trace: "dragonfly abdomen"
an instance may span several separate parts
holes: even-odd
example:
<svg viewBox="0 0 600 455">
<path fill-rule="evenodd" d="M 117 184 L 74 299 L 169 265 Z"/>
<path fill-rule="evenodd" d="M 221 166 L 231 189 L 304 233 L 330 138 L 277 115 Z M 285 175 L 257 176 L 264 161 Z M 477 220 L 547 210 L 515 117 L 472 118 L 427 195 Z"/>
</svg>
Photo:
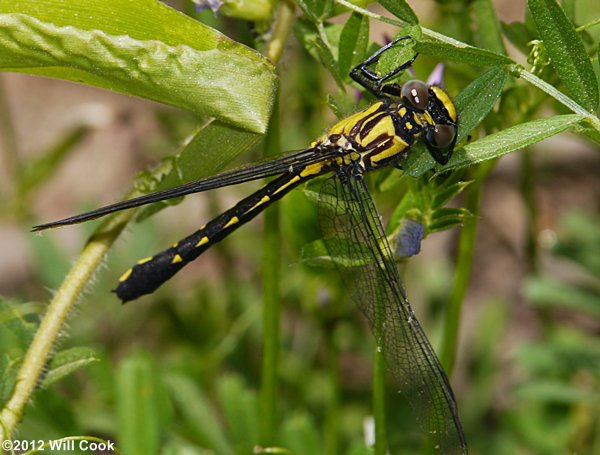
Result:
<svg viewBox="0 0 600 455">
<path fill-rule="evenodd" d="M 273 202 L 279 199 L 306 179 L 314 176 L 314 174 L 285 174 L 269 183 L 208 223 L 200 229 L 167 249 L 153 256 L 142 259 L 120 277 L 118 286 L 114 291 L 124 303 L 138 298 L 143 295 L 151 293 L 176 274 L 179 270 L 192 261 L 213 245 L 256 216 Z"/>
</svg>

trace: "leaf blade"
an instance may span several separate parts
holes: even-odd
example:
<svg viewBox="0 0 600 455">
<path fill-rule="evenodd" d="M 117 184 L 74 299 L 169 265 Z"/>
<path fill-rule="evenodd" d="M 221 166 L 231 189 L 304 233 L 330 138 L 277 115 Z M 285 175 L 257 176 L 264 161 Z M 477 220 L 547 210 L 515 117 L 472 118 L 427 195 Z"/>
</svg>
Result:
<svg viewBox="0 0 600 455">
<path fill-rule="evenodd" d="M 510 152 L 535 143 L 564 131 L 583 120 L 584 116 L 576 114 L 560 115 L 547 118 L 539 119 L 516 125 L 473 142 L 456 151 L 448 165 L 444 167 L 443 171 L 465 167 L 483 161 L 499 157 Z"/>
<path fill-rule="evenodd" d="M 72 2 L 56 1 L 63 8 L 35 8 L 30 1 L 20 0 L 9 6 L 0 5 L 0 69 L 71 80 L 153 100 L 216 118 L 249 131 L 263 133 L 266 129 L 272 106 L 275 82 L 274 68 L 266 59 L 254 51 L 230 40 L 218 32 L 192 20 L 158 3 L 138 2 L 157 14 L 148 23 L 159 23 L 165 28 L 189 30 L 190 36 L 150 28 L 155 34 L 140 30 L 141 19 L 132 15 L 141 13 L 131 0 L 116 4 L 112 15 L 97 6 L 102 2 L 90 1 L 74 6 Z M 93 25 L 86 19 L 90 15 L 99 22 Z M 22 13 L 28 5 L 32 12 Z M 121 15 L 119 20 L 113 20 L 116 13 Z"/>
<path fill-rule="evenodd" d="M 555 0 L 528 0 L 528 6 L 539 34 L 551 58 L 552 65 L 562 82 L 569 91 L 573 99 L 590 111 L 594 111 L 598 108 L 599 96 L 598 82 L 590 60 L 587 55 L 584 45 L 571 22 Z"/>
</svg>

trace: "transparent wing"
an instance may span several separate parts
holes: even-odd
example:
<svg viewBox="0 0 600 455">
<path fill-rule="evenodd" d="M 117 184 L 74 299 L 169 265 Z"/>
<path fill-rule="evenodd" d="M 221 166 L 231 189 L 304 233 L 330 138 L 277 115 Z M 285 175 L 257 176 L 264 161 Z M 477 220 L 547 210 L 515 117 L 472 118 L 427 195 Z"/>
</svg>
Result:
<svg viewBox="0 0 600 455">
<path fill-rule="evenodd" d="M 332 158 L 336 153 L 334 149 L 323 148 L 318 151 L 311 148 L 299 151 L 289 152 L 279 157 L 264 160 L 227 171 L 216 175 L 161 191 L 149 194 L 108 205 L 95 210 L 63 219 L 39 225 L 33 227 L 31 231 L 39 231 L 71 224 L 81 223 L 119 211 L 149 204 L 186 195 L 265 178 L 287 172 L 292 173 L 296 169 L 317 162 Z"/>
<path fill-rule="evenodd" d="M 368 321 L 378 344 L 383 350 L 387 368 L 392 371 L 400 391 L 413 407 L 418 418 L 424 421 L 437 449 L 442 454 L 467 454 L 467 449 L 463 430 L 458 416 L 456 403 L 447 377 L 435 353 L 416 318 L 407 298 L 379 217 L 371 197 L 365 185 L 361 172 L 348 167 L 338 171 L 338 178 L 328 179 L 322 186 L 319 204 L 319 217 L 328 251 L 342 273 L 345 282 L 351 286 L 351 294 Z"/>
</svg>

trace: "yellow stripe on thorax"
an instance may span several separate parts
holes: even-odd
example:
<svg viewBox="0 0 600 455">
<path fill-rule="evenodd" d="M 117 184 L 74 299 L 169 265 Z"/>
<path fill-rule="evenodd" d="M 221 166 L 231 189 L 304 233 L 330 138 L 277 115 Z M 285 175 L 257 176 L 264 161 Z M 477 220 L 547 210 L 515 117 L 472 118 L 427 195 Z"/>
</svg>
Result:
<svg viewBox="0 0 600 455">
<path fill-rule="evenodd" d="M 371 143 L 378 138 L 383 135 L 387 136 L 392 137 L 396 135 L 396 133 L 392 118 L 390 115 L 385 115 L 372 127 L 365 137 L 361 137 L 361 133 L 359 133 L 358 138 L 358 142 L 362 147 L 368 148 L 370 143 Z"/>
<path fill-rule="evenodd" d="M 376 102 L 363 110 L 355 113 L 339 121 L 331 127 L 330 127 L 326 133 L 311 144 L 311 148 L 322 142 L 331 135 L 335 134 L 348 136 L 353 127 L 364 118 L 369 116 L 378 110 L 382 104 L 381 102 Z"/>
<path fill-rule="evenodd" d="M 373 165 L 377 165 L 377 163 L 388 158 L 395 156 L 407 148 L 408 144 L 404 140 L 398 136 L 392 136 L 390 145 L 377 153 L 370 156 L 370 160 Z"/>
</svg>

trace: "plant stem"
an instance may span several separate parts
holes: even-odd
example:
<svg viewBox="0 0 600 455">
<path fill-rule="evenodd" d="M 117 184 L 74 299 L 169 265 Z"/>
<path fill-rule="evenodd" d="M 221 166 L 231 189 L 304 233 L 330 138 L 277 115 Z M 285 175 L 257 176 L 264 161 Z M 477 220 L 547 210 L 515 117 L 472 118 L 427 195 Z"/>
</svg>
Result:
<svg viewBox="0 0 600 455">
<path fill-rule="evenodd" d="M 66 320 L 77 299 L 91 279 L 93 274 L 101 262 L 107 251 L 133 216 L 134 211 L 117 212 L 103 223 L 90 240 L 56 293 L 45 314 L 24 359 L 16 378 L 15 387 L 12 394 L 0 413 L 0 441 L 9 438 L 22 418 L 25 408 L 37 386 L 50 358 L 55 350 L 59 335 L 63 329 Z"/>
<path fill-rule="evenodd" d="M 451 376 L 455 361 L 462 308 L 467 289 L 472 268 L 473 255 L 475 244 L 481 194 L 483 183 L 485 178 L 495 165 L 496 160 L 489 160 L 478 167 L 474 177 L 475 182 L 465 189 L 465 208 L 474 216 L 465 223 L 460 235 L 458 255 L 456 266 L 456 276 L 447 309 L 447 314 L 445 320 L 443 343 L 441 355 L 441 362 L 448 376 Z"/>
<path fill-rule="evenodd" d="M 6 94 L 4 79 L 0 77 L 0 154 L 1 152 L 0 161 L 4 170 L 0 175 L 2 181 L 0 185 L 0 191 L 3 201 L 9 201 L 18 196 L 16 193 L 16 186 L 17 178 L 20 167 L 17 142 L 16 143 L 15 132 L 10 108 Z"/>
<path fill-rule="evenodd" d="M 265 212 L 264 231 L 263 287 L 264 291 L 263 326 L 263 343 L 261 383 L 260 443 L 265 446 L 273 445 L 277 429 L 278 418 L 277 409 L 278 383 L 277 379 L 279 346 L 280 286 L 280 259 L 281 241 L 279 215 L 280 211 L 278 205 L 273 205 Z M 279 151 L 279 102 L 277 97 L 267 137 L 264 144 L 265 156 L 272 155 L 274 151 Z"/>
<path fill-rule="evenodd" d="M 532 162 L 531 150 L 527 148 L 522 151 L 520 158 L 521 162 L 520 181 L 521 192 L 525 204 L 527 228 L 526 249 L 526 257 L 528 268 L 528 273 L 536 274 L 538 270 L 538 251 L 536 237 L 537 239 L 537 231 L 535 222 L 538 218 L 536 198 L 534 193 L 535 181 L 535 168 Z"/>
<path fill-rule="evenodd" d="M 329 383 L 329 392 L 325 410 L 324 437 L 324 453 L 331 455 L 335 455 L 338 453 L 341 415 L 340 417 L 340 393 L 339 351 L 335 335 L 337 323 L 333 321 L 325 324 L 323 330 L 324 334 L 327 358 L 327 368 Z"/>
<path fill-rule="evenodd" d="M 375 338 L 373 358 L 374 363 L 373 370 L 373 409 L 375 425 L 375 438 L 374 455 L 386 455 L 387 446 L 385 408 L 385 365 L 384 352 L 385 346 L 382 346 L 381 335 L 382 317 L 376 315 L 376 320 L 375 324 L 379 326 L 375 331 Z"/>
<path fill-rule="evenodd" d="M 513 69 L 517 75 L 542 90 L 575 113 L 587 117 L 590 122 L 594 127 L 596 129 L 600 131 L 600 120 L 569 97 L 554 87 L 535 75 L 516 65 Z"/>
<path fill-rule="evenodd" d="M 264 446 L 274 445 L 277 433 L 278 411 L 278 361 L 280 341 L 279 332 L 280 302 L 280 277 L 281 239 L 279 215 L 280 211 L 278 205 L 273 205 L 266 211 L 264 225 L 264 252 L 263 265 L 264 291 L 263 326 L 263 348 L 261 378 L 260 405 L 260 443 Z M 280 57 L 294 18 L 292 5 L 284 1 L 279 4 L 276 14 L 271 40 L 267 45 L 267 57 L 276 64 Z M 268 133 L 265 139 L 264 148 L 264 157 L 280 153 L 280 140 L 279 97 L 277 93 Z"/>
</svg>

